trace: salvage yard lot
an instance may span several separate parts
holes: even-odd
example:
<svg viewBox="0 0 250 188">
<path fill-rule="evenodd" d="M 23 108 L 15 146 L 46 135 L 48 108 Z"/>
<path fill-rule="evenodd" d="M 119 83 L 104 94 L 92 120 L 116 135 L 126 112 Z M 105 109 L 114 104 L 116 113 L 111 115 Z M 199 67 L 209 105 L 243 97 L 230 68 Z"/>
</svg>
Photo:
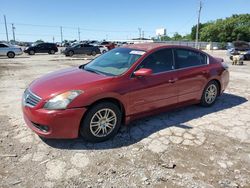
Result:
<svg viewBox="0 0 250 188">
<path fill-rule="evenodd" d="M 14 59 L 0 58 L 0 159 L 0 187 L 238 187 L 250 187 L 250 62 L 245 62 L 244 66 L 230 66 L 230 83 L 226 91 L 218 100 L 215 105 L 209 108 L 205 108 L 195 105 L 163 113 L 133 122 L 128 126 L 123 126 L 116 137 L 104 143 L 93 144 L 85 142 L 81 138 L 72 140 L 42 140 L 26 126 L 22 118 L 21 105 L 21 95 L 30 82 L 44 74 L 61 69 L 80 65 L 89 61 L 81 57 L 69 58 L 59 54 L 55 55 L 37 55 L 33 56 L 22 55 Z M 222 57 L 229 63 L 224 51 L 209 52 L 215 56 Z"/>
</svg>

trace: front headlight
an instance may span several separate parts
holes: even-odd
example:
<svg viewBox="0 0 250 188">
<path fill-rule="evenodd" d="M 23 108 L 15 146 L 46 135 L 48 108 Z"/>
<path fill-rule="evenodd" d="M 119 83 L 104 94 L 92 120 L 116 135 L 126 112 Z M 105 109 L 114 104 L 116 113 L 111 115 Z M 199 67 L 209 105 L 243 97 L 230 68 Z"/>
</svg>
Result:
<svg viewBox="0 0 250 188">
<path fill-rule="evenodd" d="M 71 102 L 72 101 L 78 96 L 82 93 L 84 92 L 80 90 L 70 90 L 72 91 L 68 91 L 64 93 L 58 95 L 54 97 L 47 102 L 46 103 L 44 106 L 45 109 L 53 110 L 66 109 L 67 107 Z"/>
</svg>

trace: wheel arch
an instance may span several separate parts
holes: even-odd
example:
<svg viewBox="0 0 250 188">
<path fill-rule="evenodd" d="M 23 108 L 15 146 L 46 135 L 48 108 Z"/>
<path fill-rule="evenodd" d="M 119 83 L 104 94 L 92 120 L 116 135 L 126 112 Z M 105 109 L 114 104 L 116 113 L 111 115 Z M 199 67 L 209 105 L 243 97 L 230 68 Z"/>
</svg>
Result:
<svg viewBox="0 0 250 188">
<path fill-rule="evenodd" d="M 7 52 L 7 54 L 10 53 L 14 53 L 15 55 L 15 52 L 11 50 Z"/>
<path fill-rule="evenodd" d="M 218 88 L 220 92 L 218 92 L 218 96 L 221 95 L 221 91 L 222 93 L 221 88 L 221 84 L 219 80 L 220 79 L 214 78 L 210 80 L 207 84 L 212 81 L 215 81 L 218 85 L 219 88 Z"/>
</svg>

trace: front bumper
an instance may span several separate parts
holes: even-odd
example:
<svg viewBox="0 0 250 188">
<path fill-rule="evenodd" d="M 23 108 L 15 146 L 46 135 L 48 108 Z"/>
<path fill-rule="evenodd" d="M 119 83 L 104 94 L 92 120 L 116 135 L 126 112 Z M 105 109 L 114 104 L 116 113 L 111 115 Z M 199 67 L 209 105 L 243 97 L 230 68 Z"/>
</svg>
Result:
<svg viewBox="0 0 250 188">
<path fill-rule="evenodd" d="M 78 137 L 79 129 L 81 121 L 82 118 L 87 109 L 85 108 L 80 108 L 61 110 L 57 110 L 35 109 L 27 106 L 23 106 L 22 108 L 23 112 L 23 116 L 26 123 L 35 133 L 42 137 L 49 138 L 76 138 Z M 49 130 L 45 132 L 38 128 L 38 126 L 46 126 Z"/>
</svg>

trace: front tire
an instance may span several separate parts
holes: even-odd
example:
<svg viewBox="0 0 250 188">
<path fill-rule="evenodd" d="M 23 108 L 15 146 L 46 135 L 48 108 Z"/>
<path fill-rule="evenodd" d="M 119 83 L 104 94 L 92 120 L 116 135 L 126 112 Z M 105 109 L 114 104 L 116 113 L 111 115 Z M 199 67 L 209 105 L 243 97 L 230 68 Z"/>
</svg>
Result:
<svg viewBox="0 0 250 188">
<path fill-rule="evenodd" d="M 212 106 L 215 102 L 219 94 L 219 86 L 217 82 L 213 80 L 209 82 L 205 88 L 203 92 L 200 104 L 205 107 L 207 107 Z"/>
<path fill-rule="evenodd" d="M 14 58 L 15 57 L 15 53 L 13 52 L 8 52 L 7 54 L 8 58 Z"/>
<path fill-rule="evenodd" d="M 69 51 L 68 54 L 68 56 L 72 57 L 74 54 L 74 52 L 73 51 Z"/>
<path fill-rule="evenodd" d="M 250 54 L 245 54 L 244 56 L 244 60 L 250 60 Z"/>
<path fill-rule="evenodd" d="M 122 114 L 118 106 L 113 103 L 109 102 L 102 102 L 91 107 L 85 116 L 81 124 L 80 131 L 81 136 L 86 140 L 92 142 L 102 142 L 107 140 L 111 138 L 116 134 L 119 129 L 121 125 Z"/>
</svg>

